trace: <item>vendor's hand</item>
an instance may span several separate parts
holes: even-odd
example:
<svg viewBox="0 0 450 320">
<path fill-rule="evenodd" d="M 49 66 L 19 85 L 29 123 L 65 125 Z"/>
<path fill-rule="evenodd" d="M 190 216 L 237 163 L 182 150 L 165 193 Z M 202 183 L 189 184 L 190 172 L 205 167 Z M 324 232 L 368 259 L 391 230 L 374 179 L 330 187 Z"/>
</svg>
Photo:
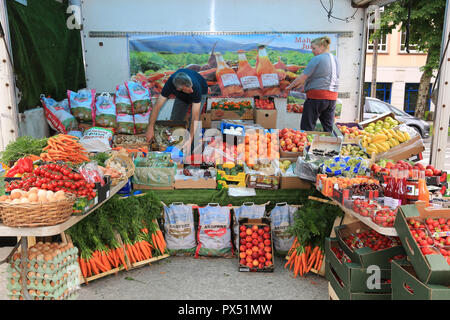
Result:
<svg viewBox="0 0 450 320">
<path fill-rule="evenodd" d="M 148 129 L 146 133 L 146 139 L 147 143 L 150 143 L 154 138 L 154 131 L 153 127 L 148 127 Z"/>
</svg>

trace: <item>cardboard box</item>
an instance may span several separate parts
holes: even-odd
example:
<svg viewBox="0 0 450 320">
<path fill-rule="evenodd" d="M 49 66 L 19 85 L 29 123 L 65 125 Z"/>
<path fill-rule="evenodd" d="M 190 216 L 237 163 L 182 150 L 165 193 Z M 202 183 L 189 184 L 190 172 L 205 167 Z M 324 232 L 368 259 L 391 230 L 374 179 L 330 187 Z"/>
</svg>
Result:
<svg viewBox="0 0 450 320">
<path fill-rule="evenodd" d="M 450 287 L 441 285 L 428 285 L 422 282 L 418 279 L 415 271 L 411 264 L 407 263 L 400 263 L 393 260 L 391 269 L 392 285 L 392 300 L 450 300 Z"/>
<path fill-rule="evenodd" d="M 207 111 L 209 112 L 203 113 L 202 113 L 200 117 L 200 121 L 202 121 L 202 128 L 206 129 L 211 128 L 211 112 Z"/>
<path fill-rule="evenodd" d="M 273 190 L 278 190 L 280 187 L 280 176 L 276 176 L 272 175 L 269 176 L 256 174 L 246 174 L 246 183 L 247 187 L 252 188 L 258 189 Z"/>
<path fill-rule="evenodd" d="M 154 187 L 145 185 L 135 184 L 133 182 L 133 190 L 172 190 L 174 189 L 174 185 L 165 187 Z"/>
<path fill-rule="evenodd" d="M 311 182 L 303 180 L 298 177 L 285 177 L 281 176 L 280 181 L 280 189 L 311 189 L 312 185 Z"/>
<path fill-rule="evenodd" d="M 385 280 L 391 280 L 391 275 L 390 268 L 380 269 L 380 277 L 382 281 L 379 285 L 375 284 L 372 279 L 374 272 L 362 267 L 360 264 L 353 262 L 341 262 L 332 250 L 333 247 L 340 248 L 339 241 L 335 238 L 325 238 L 325 253 L 327 264 L 329 264 L 327 273 L 326 274 L 326 279 L 331 280 L 333 272 L 344 284 L 349 292 L 382 293 L 391 293 L 391 284 Z"/>
<path fill-rule="evenodd" d="M 423 201 L 418 201 L 414 204 L 404 205 L 399 208 L 394 225 L 396 230 L 405 249 L 407 255 L 420 281 L 427 284 L 450 285 L 450 266 L 443 255 L 439 254 L 423 255 L 417 243 L 411 233 L 408 224 L 408 220 L 412 218 L 423 220 L 430 218 L 450 218 L 450 209 L 427 209 Z"/>
<path fill-rule="evenodd" d="M 270 218 L 253 219 L 245 218 L 240 218 L 239 221 L 239 227 L 242 225 L 248 226 L 249 225 L 268 226 L 270 229 L 271 252 L 272 256 L 272 266 L 266 266 L 261 269 L 257 268 L 255 269 L 251 269 L 247 266 L 241 265 L 239 257 L 240 255 L 240 245 L 237 246 L 237 251 L 239 270 L 241 272 L 274 272 L 274 256 L 273 239 L 272 228 L 270 228 L 271 222 Z M 240 237 L 241 236 L 237 235 L 239 240 L 238 239 L 238 243 L 240 243 Z"/>
<path fill-rule="evenodd" d="M 320 158 L 327 158 L 339 155 L 342 143 L 342 138 L 338 137 L 316 135 L 310 145 L 308 153 L 313 157 Z M 318 150 L 324 151 L 321 153 L 317 153 Z"/>
<path fill-rule="evenodd" d="M 344 239 L 348 237 L 352 234 L 360 233 L 366 231 L 373 230 L 361 222 L 360 221 L 349 224 L 335 227 L 335 232 L 341 247 L 344 251 L 355 263 L 357 263 L 366 268 L 372 265 L 376 265 L 383 269 L 390 269 L 390 259 L 398 255 L 406 255 L 403 246 L 396 246 L 389 248 L 375 251 L 368 247 L 365 247 L 353 250 L 345 243 Z"/>
<path fill-rule="evenodd" d="M 351 292 L 348 287 L 344 283 L 340 282 L 336 274 L 331 271 L 330 264 L 328 261 L 325 261 L 325 268 L 327 276 L 329 283 L 340 300 L 391 300 L 391 293 L 373 293 L 355 292 Z"/>
<path fill-rule="evenodd" d="M 216 179 L 212 178 L 199 178 L 197 179 L 196 179 L 175 180 L 174 184 L 174 188 L 177 189 L 216 189 L 217 186 Z"/>
<path fill-rule="evenodd" d="M 254 99 L 252 98 L 208 98 L 207 103 L 207 110 L 211 112 L 211 120 L 233 119 L 237 119 L 250 120 L 254 119 L 254 112 L 253 108 L 254 104 Z M 218 109 L 211 109 L 212 102 L 217 102 L 219 103 L 223 101 L 233 102 L 250 101 L 251 105 L 252 105 L 252 109 L 247 109 L 243 112 L 229 111 Z"/>
<path fill-rule="evenodd" d="M 373 118 L 365 120 L 366 121 L 359 122 L 359 127 L 362 129 L 366 128 L 369 124 L 375 122 L 375 123 L 379 120 L 384 121 L 385 118 L 390 117 L 397 121 L 398 121 L 399 125 L 403 123 L 403 122 L 397 119 L 396 118 L 393 112 L 388 112 L 386 113 L 385 113 Z"/>
<path fill-rule="evenodd" d="M 410 158 L 424 151 L 425 149 L 423 142 L 420 135 L 416 135 L 409 140 L 389 149 L 387 152 L 381 153 L 376 154 L 374 159 L 371 160 L 376 161 L 382 159 L 389 159 L 393 161 L 405 160 Z"/>
<path fill-rule="evenodd" d="M 256 124 L 258 124 L 264 128 L 268 129 L 272 129 L 277 128 L 277 111 L 276 109 L 272 110 L 260 109 L 255 109 L 254 112 L 254 119 Z"/>
</svg>

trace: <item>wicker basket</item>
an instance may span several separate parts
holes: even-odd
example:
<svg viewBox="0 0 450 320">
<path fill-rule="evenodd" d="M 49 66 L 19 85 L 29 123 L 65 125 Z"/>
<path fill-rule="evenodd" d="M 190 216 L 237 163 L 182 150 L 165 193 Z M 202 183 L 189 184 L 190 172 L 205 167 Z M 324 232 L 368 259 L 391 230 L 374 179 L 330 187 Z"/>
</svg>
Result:
<svg viewBox="0 0 450 320">
<path fill-rule="evenodd" d="M 111 162 L 116 161 L 120 163 L 126 170 L 126 179 L 128 179 L 134 175 L 135 167 L 135 166 L 132 159 L 130 158 L 126 152 L 122 152 L 118 151 L 120 152 L 113 152 L 112 156 L 105 162 L 105 166 L 108 166 Z M 117 185 L 120 181 L 125 179 L 112 178 L 114 179 L 111 179 L 111 185 L 113 186 Z"/>
<path fill-rule="evenodd" d="M 71 194 L 66 194 L 66 199 L 51 202 L 41 203 L 43 202 L 13 204 L 5 202 L 0 202 L 0 212 L 3 223 L 5 226 L 14 227 L 34 227 L 51 226 L 63 223 L 69 219 L 73 212 L 73 208 L 76 197 Z"/>
</svg>

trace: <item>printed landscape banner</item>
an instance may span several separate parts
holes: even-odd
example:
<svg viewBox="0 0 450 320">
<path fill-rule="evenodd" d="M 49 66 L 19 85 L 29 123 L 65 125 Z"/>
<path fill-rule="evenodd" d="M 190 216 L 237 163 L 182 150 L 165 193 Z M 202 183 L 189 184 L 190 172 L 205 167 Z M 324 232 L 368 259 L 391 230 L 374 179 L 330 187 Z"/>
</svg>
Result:
<svg viewBox="0 0 450 320">
<path fill-rule="evenodd" d="M 146 87 L 150 89 L 152 97 L 158 96 L 164 84 L 172 73 L 181 68 L 189 68 L 198 72 L 207 80 L 210 96 L 227 97 L 276 96 L 287 96 L 285 89 L 302 71 L 313 56 L 311 49 L 311 40 L 327 35 L 331 39 L 330 52 L 335 55 L 337 51 L 337 34 L 321 34 L 265 33 L 263 34 L 231 34 L 219 35 L 215 34 L 165 35 L 150 35 L 129 37 L 129 62 L 131 78 L 142 83 Z"/>
</svg>

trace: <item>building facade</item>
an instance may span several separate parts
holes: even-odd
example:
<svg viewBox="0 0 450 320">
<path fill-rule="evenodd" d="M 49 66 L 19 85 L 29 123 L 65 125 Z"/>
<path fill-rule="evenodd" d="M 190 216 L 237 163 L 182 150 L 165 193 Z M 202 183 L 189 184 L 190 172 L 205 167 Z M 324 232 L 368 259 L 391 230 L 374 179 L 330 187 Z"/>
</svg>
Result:
<svg viewBox="0 0 450 320">
<path fill-rule="evenodd" d="M 426 54 L 417 50 L 414 45 L 410 44 L 409 49 L 410 53 L 406 52 L 405 44 L 406 34 L 398 28 L 391 33 L 379 40 L 378 48 L 377 69 L 376 79 L 377 85 L 377 90 L 376 97 L 412 115 L 414 114 L 415 106 L 417 102 L 418 91 L 420 80 L 422 73 L 419 69 L 426 64 Z M 373 44 L 368 40 L 365 74 L 365 82 L 364 91 L 366 96 L 370 96 L 371 91 L 373 53 Z M 434 111 L 434 106 L 430 99 L 428 99 L 427 111 Z"/>
</svg>

